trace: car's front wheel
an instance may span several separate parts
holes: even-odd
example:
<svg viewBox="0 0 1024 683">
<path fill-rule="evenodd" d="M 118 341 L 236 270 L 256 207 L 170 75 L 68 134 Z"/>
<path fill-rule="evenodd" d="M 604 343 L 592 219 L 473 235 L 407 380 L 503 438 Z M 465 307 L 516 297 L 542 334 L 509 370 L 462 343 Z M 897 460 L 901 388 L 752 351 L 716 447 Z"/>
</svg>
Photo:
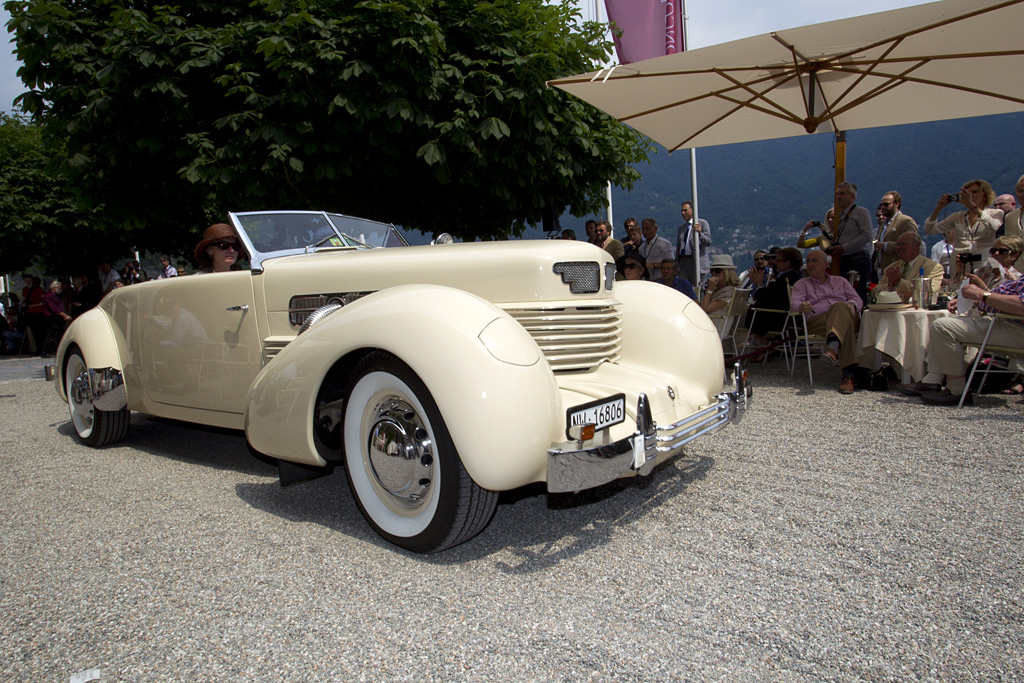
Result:
<svg viewBox="0 0 1024 683">
<path fill-rule="evenodd" d="M 101 410 L 95 407 L 91 388 L 88 377 L 88 368 L 80 351 L 76 347 L 68 357 L 64 372 L 64 383 L 71 420 L 79 439 L 84 443 L 91 446 L 103 446 L 123 440 L 127 435 L 129 426 L 130 412 L 127 408 L 111 411 Z"/>
<path fill-rule="evenodd" d="M 436 552 L 467 541 L 485 528 L 493 515 L 498 495 L 475 484 L 464 468 L 441 415 L 426 386 L 410 368 L 388 353 L 375 352 L 363 359 L 354 371 L 345 405 L 343 423 L 346 474 L 357 504 L 369 524 L 387 541 L 416 552 Z"/>
</svg>

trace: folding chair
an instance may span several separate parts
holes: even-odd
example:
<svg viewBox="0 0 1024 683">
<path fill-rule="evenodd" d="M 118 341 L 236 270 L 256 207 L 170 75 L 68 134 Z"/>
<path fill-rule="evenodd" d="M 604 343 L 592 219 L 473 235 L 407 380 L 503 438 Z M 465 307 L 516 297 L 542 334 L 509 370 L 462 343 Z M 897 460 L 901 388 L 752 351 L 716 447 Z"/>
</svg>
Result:
<svg viewBox="0 0 1024 683">
<path fill-rule="evenodd" d="M 735 288 L 733 292 L 729 304 L 720 312 L 716 312 L 708 316 L 718 324 L 718 320 L 721 320 L 720 337 L 723 343 L 723 351 L 726 340 L 731 343 L 734 355 L 738 355 L 739 351 L 735 338 L 740 321 L 745 316 L 748 304 L 750 289 Z"/>
<path fill-rule="evenodd" d="M 790 370 L 793 377 L 801 348 L 803 349 L 803 354 L 807 362 L 810 383 L 813 387 L 813 372 L 811 358 L 812 348 L 816 348 L 818 356 L 827 344 L 826 336 L 811 334 L 808 330 L 806 313 L 790 311 L 787 323 L 792 323 L 793 337 L 793 361 Z M 789 287 L 790 301 L 792 301 L 792 287 Z"/>
<path fill-rule="evenodd" d="M 741 355 L 745 356 L 751 343 L 752 329 L 759 313 L 775 313 L 787 316 L 779 330 L 766 332 L 763 336 L 767 341 L 772 342 L 776 340 L 785 340 L 789 319 L 790 310 L 774 309 L 752 307 L 753 314 L 750 321 Z M 789 342 L 783 342 L 781 346 L 783 353 L 787 369 L 790 369 L 790 365 Z"/>
<path fill-rule="evenodd" d="M 978 352 L 971 369 L 957 407 L 962 407 L 970 389 L 973 378 L 983 357 L 987 353 L 991 356 L 998 354 L 1009 357 L 1018 356 L 1024 356 L 1024 348 L 993 345 L 988 344 L 991 333 L 997 321 L 1001 319 L 1024 322 L 1024 317 L 1000 313 L 992 315 L 986 334 L 980 344 L 975 342 L 963 342 L 964 347 L 978 348 Z M 978 391 L 979 395 L 991 369 L 992 362 L 986 365 Z"/>
</svg>

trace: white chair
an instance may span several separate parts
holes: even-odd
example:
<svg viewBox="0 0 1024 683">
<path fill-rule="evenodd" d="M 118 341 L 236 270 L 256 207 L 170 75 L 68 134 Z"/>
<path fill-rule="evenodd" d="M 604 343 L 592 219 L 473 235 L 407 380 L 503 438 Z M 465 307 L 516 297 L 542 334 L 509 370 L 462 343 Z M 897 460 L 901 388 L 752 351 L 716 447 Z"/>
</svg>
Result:
<svg viewBox="0 0 1024 683">
<path fill-rule="evenodd" d="M 773 343 L 778 340 L 782 341 L 781 345 L 787 369 L 790 369 L 790 344 L 785 340 L 789 323 L 789 317 L 790 311 L 786 310 L 754 307 L 750 321 L 741 355 L 745 356 L 751 344 L 752 329 L 754 328 L 756 319 L 759 313 L 767 313 L 780 314 L 786 316 L 782 326 L 779 330 L 766 332 L 762 337 L 770 343 Z"/>
<path fill-rule="evenodd" d="M 978 352 L 972 366 L 957 407 L 962 407 L 970 389 L 973 378 L 983 357 L 987 354 L 991 357 L 997 354 L 1008 357 L 1024 356 L 1024 348 L 993 345 L 988 344 L 992 330 L 998 320 L 1006 320 L 1024 322 L 1024 317 L 999 313 L 991 315 L 989 326 L 981 343 L 967 342 L 962 343 L 966 347 L 978 348 Z M 986 365 L 978 391 L 979 395 L 992 367 L 991 362 Z"/>
<path fill-rule="evenodd" d="M 747 310 L 750 289 L 735 288 L 730 300 L 726 307 L 709 315 L 719 329 L 721 339 L 723 343 L 723 350 L 727 340 L 732 344 L 733 355 L 738 355 L 739 351 L 735 338 L 738 327 Z"/>
<path fill-rule="evenodd" d="M 793 338 L 791 342 L 793 346 L 793 360 L 791 368 L 791 376 L 794 375 L 796 363 L 802 349 L 807 362 L 810 383 L 813 387 L 813 372 L 811 358 L 812 349 L 816 351 L 819 356 L 827 343 L 826 336 L 810 334 L 807 325 L 807 316 L 801 312 L 790 311 L 788 321 L 793 332 Z M 790 301 L 792 301 L 792 287 L 789 287 Z"/>
</svg>

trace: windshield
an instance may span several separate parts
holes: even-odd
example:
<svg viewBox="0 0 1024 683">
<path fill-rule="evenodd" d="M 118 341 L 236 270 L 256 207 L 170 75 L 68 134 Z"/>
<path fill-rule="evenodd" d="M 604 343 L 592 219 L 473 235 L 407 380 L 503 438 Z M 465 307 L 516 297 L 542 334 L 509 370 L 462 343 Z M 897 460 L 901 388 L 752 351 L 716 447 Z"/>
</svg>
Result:
<svg viewBox="0 0 1024 683">
<path fill-rule="evenodd" d="M 406 242 L 393 225 L 332 213 L 308 211 L 262 212 L 230 213 L 229 218 L 252 255 L 252 267 L 258 269 L 262 260 L 275 256 L 309 252 L 320 249 L 361 249 L 379 247 L 407 246 Z"/>
</svg>

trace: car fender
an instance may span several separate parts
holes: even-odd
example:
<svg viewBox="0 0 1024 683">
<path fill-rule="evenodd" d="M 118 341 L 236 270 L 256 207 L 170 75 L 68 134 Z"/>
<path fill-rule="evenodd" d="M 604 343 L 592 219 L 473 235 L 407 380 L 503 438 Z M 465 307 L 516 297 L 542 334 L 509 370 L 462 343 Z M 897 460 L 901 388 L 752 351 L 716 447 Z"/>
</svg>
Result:
<svg viewBox="0 0 1024 683">
<path fill-rule="evenodd" d="M 724 359 L 721 340 L 717 329 L 712 321 L 696 302 L 674 289 L 659 283 L 640 281 L 620 281 L 615 283 L 615 295 L 623 305 L 623 332 L 622 365 L 642 368 L 648 372 L 668 374 L 684 392 L 691 392 L 693 406 L 706 405 L 709 398 L 722 390 L 724 378 Z"/>
<path fill-rule="evenodd" d="M 314 443 L 312 420 L 318 390 L 329 370 L 347 355 L 365 350 L 384 350 L 404 362 L 421 378 L 435 400 L 468 473 L 478 485 L 493 490 L 503 490 L 542 480 L 546 473 L 546 452 L 563 419 L 559 391 L 549 365 L 531 336 L 505 312 L 484 299 L 461 290 L 435 285 L 408 285 L 383 290 L 360 299 L 325 317 L 282 349 L 257 376 L 246 400 L 245 430 L 250 444 L 260 453 L 290 461 L 324 466 Z"/>
<path fill-rule="evenodd" d="M 127 364 L 125 351 L 127 346 L 120 330 L 104 309 L 96 307 L 87 311 L 74 320 L 65 332 L 59 344 L 55 357 L 55 387 L 62 400 L 67 400 L 64 371 L 68 350 L 73 346 L 78 346 L 90 368 L 112 368 L 123 372 Z"/>
</svg>

